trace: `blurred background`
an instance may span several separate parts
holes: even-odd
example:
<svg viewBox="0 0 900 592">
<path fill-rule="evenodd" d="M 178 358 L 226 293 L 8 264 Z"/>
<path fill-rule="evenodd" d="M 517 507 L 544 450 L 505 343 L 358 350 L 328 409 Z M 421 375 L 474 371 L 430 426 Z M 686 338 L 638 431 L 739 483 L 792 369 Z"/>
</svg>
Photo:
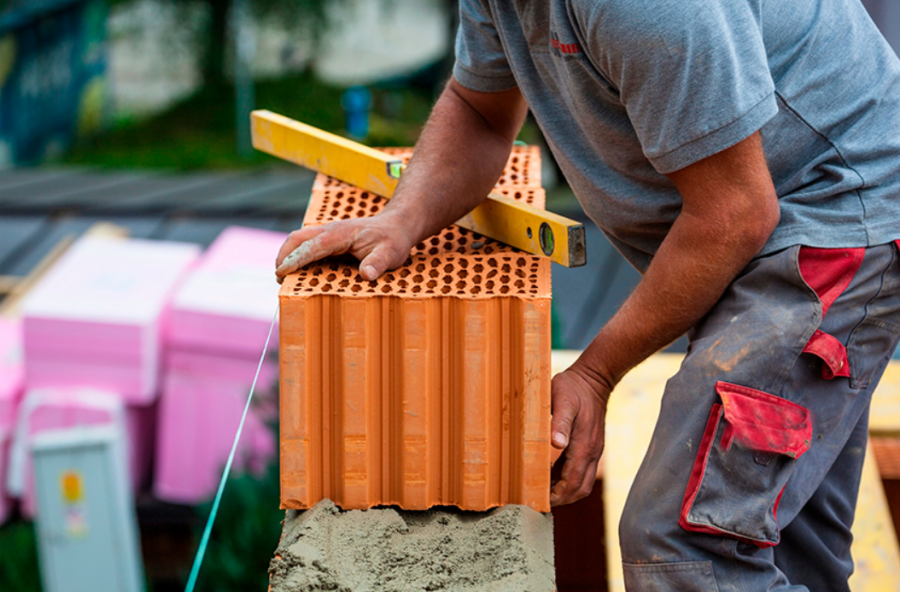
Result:
<svg viewBox="0 0 900 592">
<path fill-rule="evenodd" d="M 105 529 L 110 541 L 140 540 L 137 546 L 119 542 L 143 587 L 158 591 L 182 589 L 196 545 L 276 303 L 270 270 L 277 245 L 302 219 L 314 174 L 251 150 L 248 113 L 253 109 L 267 109 L 377 147 L 414 145 L 432 104 L 451 72 L 458 6 L 456 0 L 0 0 L 0 591 L 40 591 L 39 550 L 48 565 L 57 541 Z M 268 563 L 281 531 L 275 446 L 275 356 L 270 353 L 204 568 L 202 590 L 265 590 Z M 635 285 L 639 278 L 584 216 L 552 160 L 536 125 L 528 120 L 519 140 L 541 146 L 548 209 L 586 222 L 588 238 L 588 267 L 572 270 L 554 266 L 554 348 L 582 349 Z M 52 471 L 60 456 L 74 451 L 96 459 L 115 482 L 103 504 L 131 506 L 101 525 L 83 487 L 95 474 L 66 473 L 60 482 Z M 863 1 L 895 51 L 900 50 L 900 0 Z M 102 464 L 108 428 L 124 442 L 125 460 Z M 98 569 L 93 561 L 45 566 L 45 573 Z M 54 432 L 88 425 L 74 443 L 54 440 Z M 34 527 L 39 513 L 58 520 L 61 530 Z M 103 548 L 89 548 L 85 557 L 102 556 Z M 217 302 L 196 295 L 221 293 Z"/>
</svg>

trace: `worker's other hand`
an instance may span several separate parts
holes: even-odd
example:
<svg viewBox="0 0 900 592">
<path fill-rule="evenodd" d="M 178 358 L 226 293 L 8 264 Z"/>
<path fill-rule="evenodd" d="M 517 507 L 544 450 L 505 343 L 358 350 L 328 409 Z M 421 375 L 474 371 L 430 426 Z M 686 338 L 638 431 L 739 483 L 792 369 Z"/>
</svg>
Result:
<svg viewBox="0 0 900 592">
<path fill-rule="evenodd" d="M 336 221 L 325 225 L 304 227 L 291 233 L 280 249 L 276 261 L 276 273 L 279 283 L 289 274 L 314 261 L 335 255 L 350 254 L 360 260 L 360 275 L 367 281 L 375 280 L 388 270 L 396 268 L 405 262 L 415 242 L 409 233 L 408 227 L 397 215 L 386 212 L 369 218 Z"/>
<path fill-rule="evenodd" d="M 604 447 L 604 428 L 609 389 L 573 366 L 552 379 L 552 403 L 551 444 L 558 449 L 565 449 L 563 453 L 564 458 L 559 478 L 552 486 L 550 500 L 552 506 L 565 505 L 587 497 L 591 492 L 595 482 L 598 464 Z"/>
</svg>

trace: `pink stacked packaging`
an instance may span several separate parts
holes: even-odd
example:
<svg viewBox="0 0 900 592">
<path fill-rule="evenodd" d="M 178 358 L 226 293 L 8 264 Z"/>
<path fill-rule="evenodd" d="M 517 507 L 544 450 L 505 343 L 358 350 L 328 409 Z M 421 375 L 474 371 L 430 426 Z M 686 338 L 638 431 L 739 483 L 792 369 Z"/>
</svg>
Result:
<svg viewBox="0 0 900 592">
<path fill-rule="evenodd" d="M 11 511 L 11 499 L 6 492 L 6 475 L 10 448 L 17 410 L 21 397 L 24 373 L 22 360 L 21 323 L 16 319 L 0 318 L 0 524 L 4 523 Z"/>
<path fill-rule="evenodd" d="M 30 388 L 88 386 L 118 393 L 130 404 L 148 404 L 156 400 L 163 314 L 176 285 L 200 254 L 197 246 L 183 243 L 85 236 L 77 241 L 23 301 L 26 385 Z"/>
<path fill-rule="evenodd" d="M 23 512 L 29 516 L 34 510 L 27 457 L 28 441 L 35 432 L 111 421 L 120 414 L 127 435 L 132 484 L 138 489 L 149 476 L 151 460 L 165 321 L 169 302 L 181 280 L 200 255 L 198 246 L 184 243 L 82 236 L 59 260 L 22 302 L 25 384 L 30 394 L 17 413 L 16 444 L 25 456 L 18 467 L 10 467 L 9 474 L 19 485 L 13 488 L 23 496 Z M 122 405 L 123 413 L 114 413 L 96 402 L 111 397 Z"/>
<path fill-rule="evenodd" d="M 173 299 L 169 325 L 165 375 L 160 403 L 154 483 L 155 496 L 168 501 L 182 503 L 197 503 L 213 495 L 230 450 L 277 305 L 278 286 L 273 273 L 275 256 L 286 235 L 274 232 L 236 227 L 231 227 L 222 232 L 187 278 Z M 260 371 L 255 398 L 259 403 L 251 408 L 239 446 L 234 468 L 260 471 L 275 453 L 274 435 L 265 423 L 275 419 L 270 393 L 276 377 L 276 365 L 271 354 Z M 277 327 L 270 343 L 270 352 L 277 348 Z"/>
</svg>

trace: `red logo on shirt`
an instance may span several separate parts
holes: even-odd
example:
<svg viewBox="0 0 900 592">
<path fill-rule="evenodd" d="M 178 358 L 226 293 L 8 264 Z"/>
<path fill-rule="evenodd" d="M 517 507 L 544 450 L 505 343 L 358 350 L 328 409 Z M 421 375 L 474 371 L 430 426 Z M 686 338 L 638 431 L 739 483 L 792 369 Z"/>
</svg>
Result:
<svg viewBox="0 0 900 592">
<path fill-rule="evenodd" d="M 551 34 L 551 44 L 552 48 L 556 49 L 563 54 L 576 54 L 581 52 L 581 47 L 576 43 L 562 43 L 557 39 L 555 35 Z"/>
</svg>

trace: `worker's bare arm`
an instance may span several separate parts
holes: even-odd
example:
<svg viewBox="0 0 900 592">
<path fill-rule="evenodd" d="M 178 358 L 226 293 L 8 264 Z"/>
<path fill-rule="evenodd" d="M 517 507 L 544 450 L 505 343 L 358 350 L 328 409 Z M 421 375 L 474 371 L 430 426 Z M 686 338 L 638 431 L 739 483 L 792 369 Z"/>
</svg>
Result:
<svg viewBox="0 0 900 592">
<path fill-rule="evenodd" d="M 482 93 L 465 89 L 452 78 L 437 102 L 393 197 L 381 214 L 365 219 L 341 221 L 318 227 L 309 227 L 292 232 L 278 254 L 276 275 L 281 278 L 312 261 L 332 255 L 349 253 L 361 260 L 360 273 L 366 279 L 374 279 L 405 261 L 413 245 L 457 220 L 478 205 L 490 191 L 502 172 L 513 142 L 525 118 L 527 108 L 518 88 L 495 93 Z"/>
<path fill-rule="evenodd" d="M 657 253 L 639 285 L 572 367 L 553 379 L 553 444 L 560 448 L 568 445 L 561 480 L 555 485 L 551 498 L 553 504 L 570 503 L 587 495 L 592 487 L 597 463 L 603 448 L 603 421 L 607 399 L 614 386 L 633 367 L 680 336 L 697 323 L 716 303 L 727 287 L 763 246 L 779 221 L 779 203 L 766 163 L 758 132 L 733 147 L 669 175 L 683 197 L 682 211 Z"/>
</svg>

